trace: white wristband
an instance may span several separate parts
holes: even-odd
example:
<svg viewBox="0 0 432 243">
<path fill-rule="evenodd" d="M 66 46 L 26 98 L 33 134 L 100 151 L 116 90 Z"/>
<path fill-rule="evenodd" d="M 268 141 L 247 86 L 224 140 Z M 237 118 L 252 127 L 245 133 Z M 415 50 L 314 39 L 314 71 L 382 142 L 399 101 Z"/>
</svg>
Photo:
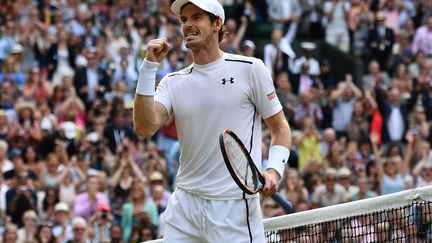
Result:
<svg viewBox="0 0 432 243">
<path fill-rule="evenodd" d="M 269 151 L 268 166 L 267 168 L 272 168 L 276 170 L 282 178 L 282 176 L 284 172 L 285 165 L 287 164 L 290 153 L 290 152 L 286 147 L 279 145 L 275 145 L 271 146 Z"/>
<path fill-rule="evenodd" d="M 159 64 L 159 63 L 155 62 L 151 62 L 144 59 L 141 65 L 140 69 L 139 76 L 135 92 L 140 95 L 147 96 L 154 96 L 155 92 L 155 79 L 157 68 Z"/>
</svg>

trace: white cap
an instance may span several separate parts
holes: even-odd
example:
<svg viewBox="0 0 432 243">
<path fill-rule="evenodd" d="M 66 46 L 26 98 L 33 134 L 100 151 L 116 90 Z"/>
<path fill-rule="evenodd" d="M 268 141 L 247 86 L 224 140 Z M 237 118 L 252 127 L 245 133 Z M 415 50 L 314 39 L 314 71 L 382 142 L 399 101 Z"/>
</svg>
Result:
<svg viewBox="0 0 432 243">
<path fill-rule="evenodd" d="M 301 45 L 302 48 L 305 49 L 311 50 L 316 48 L 316 44 L 312 42 L 302 42 Z"/>
<path fill-rule="evenodd" d="M 18 43 L 15 43 L 12 48 L 11 51 L 12 54 L 17 53 L 22 53 L 24 49 L 22 45 Z"/>
<path fill-rule="evenodd" d="M 72 139 L 76 138 L 76 127 L 75 123 L 71 122 L 72 121 L 67 121 L 62 124 L 62 127 L 64 131 L 65 135 L 67 139 Z"/>
<path fill-rule="evenodd" d="M 180 16 L 182 6 L 189 2 L 192 3 L 201 9 L 205 11 L 213 14 L 221 18 L 224 24 L 225 18 L 224 10 L 221 4 L 216 0 L 176 0 L 171 6 L 171 11 Z"/>
<path fill-rule="evenodd" d="M 249 40 L 245 40 L 243 43 L 243 46 L 246 46 L 254 50 L 256 49 L 256 47 L 253 41 Z"/>
<path fill-rule="evenodd" d="M 59 202 L 55 205 L 54 212 L 61 212 L 59 211 L 69 212 L 70 209 L 67 203 L 63 202 Z"/>
</svg>

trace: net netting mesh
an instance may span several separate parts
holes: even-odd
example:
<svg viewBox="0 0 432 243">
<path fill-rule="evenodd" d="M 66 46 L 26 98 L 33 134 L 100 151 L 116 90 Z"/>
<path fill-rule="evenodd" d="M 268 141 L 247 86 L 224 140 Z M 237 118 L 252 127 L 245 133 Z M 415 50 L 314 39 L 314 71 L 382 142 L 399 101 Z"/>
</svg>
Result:
<svg viewBox="0 0 432 243">
<path fill-rule="evenodd" d="M 246 156 L 241 146 L 234 138 L 227 134 L 223 134 L 225 143 L 225 149 L 230 160 L 233 168 L 243 184 L 255 191 L 257 191 L 259 186 L 257 177 L 255 173 L 253 173 Z"/>
<path fill-rule="evenodd" d="M 389 209 L 363 214 L 359 211 L 359 215 L 332 220 L 318 223 L 314 223 L 291 228 L 276 230 L 268 230 L 264 233 L 268 242 L 297 242 L 353 242 L 357 243 L 370 242 L 432 242 L 432 206 L 431 202 L 415 202 L 407 206 Z M 338 210 L 333 213 L 337 214 Z"/>
</svg>

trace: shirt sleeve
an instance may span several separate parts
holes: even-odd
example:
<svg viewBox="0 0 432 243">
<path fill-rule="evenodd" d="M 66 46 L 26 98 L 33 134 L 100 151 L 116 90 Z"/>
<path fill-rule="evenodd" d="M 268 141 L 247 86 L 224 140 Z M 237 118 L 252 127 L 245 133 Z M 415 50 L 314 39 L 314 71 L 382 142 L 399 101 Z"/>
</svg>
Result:
<svg viewBox="0 0 432 243">
<path fill-rule="evenodd" d="M 166 76 L 163 78 L 162 79 L 157 87 L 156 92 L 154 98 L 155 101 L 161 103 L 166 109 L 168 113 L 168 116 L 171 116 L 172 112 L 172 105 L 171 98 L 168 85 L 168 80 L 169 80 Z"/>
<path fill-rule="evenodd" d="M 282 110 L 282 106 L 276 94 L 272 79 L 270 73 L 261 60 L 257 59 L 258 60 L 253 63 L 251 80 L 252 90 L 252 99 L 257 108 L 257 110 L 261 116 L 265 119 L 270 117 Z"/>
</svg>

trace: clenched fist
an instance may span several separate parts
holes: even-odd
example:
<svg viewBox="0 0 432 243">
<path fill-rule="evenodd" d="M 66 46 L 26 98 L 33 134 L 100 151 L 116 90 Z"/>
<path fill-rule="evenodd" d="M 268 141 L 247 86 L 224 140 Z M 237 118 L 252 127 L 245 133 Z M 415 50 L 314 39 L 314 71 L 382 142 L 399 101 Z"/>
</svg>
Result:
<svg viewBox="0 0 432 243">
<path fill-rule="evenodd" d="M 153 62 L 161 62 L 164 57 L 165 57 L 169 50 L 169 46 L 168 42 L 166 38 L 161 38 L 157 39 L 153 39 L 148 42 L 147 52 L 146 57 L 147 60 Z"/>
</svg>

